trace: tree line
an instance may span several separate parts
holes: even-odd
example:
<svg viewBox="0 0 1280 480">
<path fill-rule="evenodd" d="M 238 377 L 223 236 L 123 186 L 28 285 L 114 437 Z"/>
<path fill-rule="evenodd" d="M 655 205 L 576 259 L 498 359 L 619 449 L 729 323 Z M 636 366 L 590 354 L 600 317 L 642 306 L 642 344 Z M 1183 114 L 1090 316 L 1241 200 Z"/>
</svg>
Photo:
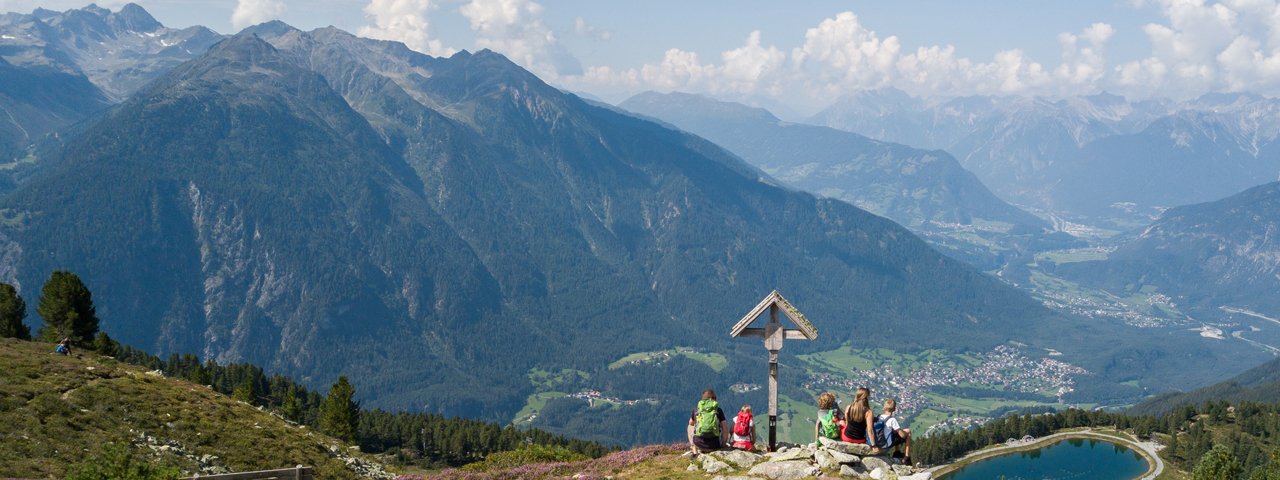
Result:
<svg viewBox="0 0 1280 480">
<path fill-rule="evenodd" d="M 1055 412 L 1025 413 L 1006 416 L 970 430 L 949 432 L 919 439 L 913 447 L 913 455 L 927 464 L 940 464 L 972 451 L 1028 435 L 1039 437 L 1064 429 L 1087 427 L 1109 427 L 1130 432 L 1139 438 L 1150 438 L 1166 445 L 1159 453 L 1163 460 L 1179 470 L 1193 472 L 1193 479 L 1246 480 L 1280 480 L 1280 404 L 1243 402 L 1235 406 L 1223 401 L 1211 401 L 1201 405 L 1185 405 L 1161 416 L 1137 416 L 1101 411 L 1088 411 L 1074 408 Z"/>
<path fill-rule="evenodd" d="M 273 411 L 286 420 L 312 428 L 344 441 L 356 443 L 366 452 L 391 455 L 397 462 L 431 468 L 459 466 L 483 460 L 490 453 L 513 450 L 531 444 L 559 447 L 597 458 L 613 449 L 598 443 L 573 439 L 536 429 L 519 429 L 494 423 L 425 413 L 395 412 L 362 408 L 355 398 L 355 389 L 345 376 L 340 376 L 324 395 L 307 388 L 291 378 L 277 374 L 268 375 L 258 366 L 246 363 L 220 364 L 212 360 L 203 361 L 193 354 L 173 354 L 164 359 L 139 349 L 120 344 L 100 329 L 91 293 L 78 276 L 68 271 L 55 271 L 43 287 L 37 310 L 44 323 L 34 338 L 25 322 L 27 305 L 12 285 L 0 283 L 0 337 L 52 342 L 68 339 L 72 345 L 128 363 L 163 372 L 167 376 L 209 386 L 216 391 L 241 401 Z"/>
</svg>

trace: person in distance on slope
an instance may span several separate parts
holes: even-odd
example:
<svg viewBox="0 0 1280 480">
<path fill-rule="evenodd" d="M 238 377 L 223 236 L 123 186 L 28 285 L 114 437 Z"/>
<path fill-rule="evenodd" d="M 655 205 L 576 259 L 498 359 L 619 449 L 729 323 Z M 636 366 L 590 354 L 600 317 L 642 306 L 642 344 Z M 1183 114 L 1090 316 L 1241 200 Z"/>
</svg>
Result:
<svg viewBox="0 0 1280 480">
<path fill-rule="evenodd" d="M 68 336 L 60 342 L 55 349 L 54 353 L 65 355 L 70 355 L 70 340 Z"/>
<path fill-rule="evenodd" d="M 875 418 L 869 404 L 870 390 L 864 387 L 857 388 L 853 403 L 846 407 L 845 416 L 846 426 L 841 431 L 842 440 L 851 443 L 867 444 L 872 447 L 872 455 L 878 455 L 880 451 L 877 440 L 874 434 L 873 427 Z"/>
<path fill-rule="evenodd" d="M 896 401 L 892 398 L 885 400 L 883 407 L 883 413 L 878 417 L 884 426 L 884 430 L 893 437 L 885 444 L 890 445 L 895 451 L 899 445 L 904 445 L 902 461 L 903 465 L 911 465 L 910 451 L 911 447 L 911 434 L 910 429 L 902 428 L 894 415 L 896 411 Z"/>
<path fill-rule="evenodd" d="M 838 404 L 836 396 L 830 392 L 824 392 L 819 395 L 817 400 L 818 410 L 817 420 L 815 422 L 815 442 L 820 437 L 825 437 L 834 440 L 840 440 L 840 430 L 844 427 L 845 421 L 845 417 Z"/>
<path fill-rule="evenodd" d="M 725 436 L 727 432 L 725 414 L 718 404 L 715 391 L 711 389 L 706 389 L 689 419 L 688 430 L 689 443 L 694 456 L 702 453 L 721 449 L 727 442 Z"/>
<path fill-rule="evenodd" d="M 736 417 L 733 426 L 731 438 L 732 442 L 731 444 L 732 448 L 753 451 L 756 438 L 756 434 L 754 428 L 754 421 L 752 413 L 752 407 L 749 405 L 743 405 Z"/>
</svg>

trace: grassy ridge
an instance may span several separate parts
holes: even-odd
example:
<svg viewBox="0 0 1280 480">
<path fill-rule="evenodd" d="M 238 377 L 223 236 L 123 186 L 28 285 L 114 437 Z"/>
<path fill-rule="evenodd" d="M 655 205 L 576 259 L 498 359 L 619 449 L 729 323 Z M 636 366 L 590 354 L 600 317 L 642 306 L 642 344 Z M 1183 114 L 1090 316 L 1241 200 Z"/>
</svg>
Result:
<svg viewBox="0 0 1280 480">
<path fill-rule="evenodd" d="M 83 351 L 69 357 L 49 354 L 52 349 L 49 344 L 0 339 L 0 477 L 60 478 L 74 466 L 90 461 L 108 445 L 129 445 L 136 455 L 145 456 L 154 463 L 176 467 L 188 472 L 197 471 L 202 455 L 208 463 L 237 471 L 284 468 L 299 464 L 314 466 L 319 478 L 357 478 L 340 460 L 330 455 L 330 448 L 348 449 L 337 441 L 212 391 L 204 386 L 147 373 L 145 369 Z M 148 443 L 166 445 L 161 453 L 138 445 L 144 432 L 154 440 Z M 350 449 L 344 455 L 360 456 Z"/>
</svg>

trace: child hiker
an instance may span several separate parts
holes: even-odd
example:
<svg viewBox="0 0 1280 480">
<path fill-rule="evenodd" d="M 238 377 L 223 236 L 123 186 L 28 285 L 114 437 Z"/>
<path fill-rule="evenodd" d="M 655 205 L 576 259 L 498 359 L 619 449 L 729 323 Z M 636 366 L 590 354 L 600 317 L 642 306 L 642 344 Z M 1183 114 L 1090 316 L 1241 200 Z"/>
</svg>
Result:
<svg viewBox="0 0 1280 480">
<path fill-rule="evenodd" d="M 884 423 L 884 428 L 891 437 L 891 441 L 887 443 L 896 451 L 899 445 L 904 446 L 902 461 L 903 465 L 911 465 L 910 451 L 911 445 L 911 434 L 910 429 L 902 428 L 895 416 L 896 408 L 896 401 L 891 398 L 885 401 L 883 405 L 883 412 L 879 418 Z"/>
<path fill-rule="evenodd" d="M 733 448 L 749 451 L 753 451 L 756 438 L 751 405 L 743 405 L 735 418 L 731 439 Z"/>
</svg>

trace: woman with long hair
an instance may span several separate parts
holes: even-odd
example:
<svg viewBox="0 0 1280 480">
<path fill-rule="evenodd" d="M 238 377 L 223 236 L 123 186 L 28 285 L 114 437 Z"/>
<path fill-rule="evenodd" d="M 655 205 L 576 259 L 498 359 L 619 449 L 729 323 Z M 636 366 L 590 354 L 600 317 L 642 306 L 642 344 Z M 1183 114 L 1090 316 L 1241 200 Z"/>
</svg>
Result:
<svg viewBox="0 0 1280 480">
<path fill-rule="evenodd" d="M 857 389 L 853 402 L 845 408 L 845 428 L 841 431 L 842 441 L 861 444 L 867 444 L 873 448 L 873 455 L 879 452 L 873 430 L 874 420 L 874 415 L 870 406 L 870 390 L 864 387 Z"/>
</svg>

